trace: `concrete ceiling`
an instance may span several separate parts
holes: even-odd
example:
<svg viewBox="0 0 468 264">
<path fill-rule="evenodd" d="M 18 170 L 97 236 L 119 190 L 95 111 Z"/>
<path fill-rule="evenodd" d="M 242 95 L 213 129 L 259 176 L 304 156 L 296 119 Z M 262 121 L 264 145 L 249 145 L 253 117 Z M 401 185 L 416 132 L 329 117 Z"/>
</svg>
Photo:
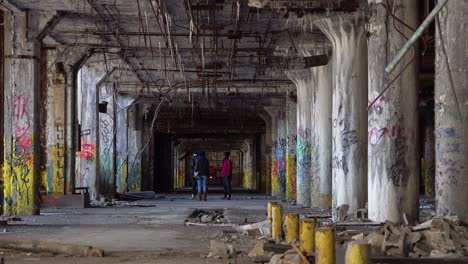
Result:
<svg viewBox="0 0 468 264">
<path fill-rule="evenodd" d="M 271 0 L 261 8 L 253 8 L 250 0 L 54 0 L 5 0 L 19 8 L 39 13 L 44 17 L 44 45 L 53 47 L 66 46 L 91 48 L 98 53 L 106 53 L 108 60 L 119 59 L 125 63 L 125 67 L 120 67 L 108 80 L 118 84 L 119 93 L 133 96 L 148 103 L 158 99 L 162 91 L 174 91 L 163 95 L 170 98 L 171 103 L 164 106 L 158 119 L 158 130 L 184 134 L 197 132 L 222 133 L 232 131 L 256 133 L 264 129 L 264 123 L 257 114 L 266 105 L 275 105 L 274 100 L 282 97 L 282 103 L 276 105 L 284 105 L 287 91 L 295 88 L 285 74 L 286 69 L 304 68 L 304 60 L 297 50 L 306 45 L 329 46 L 328 41 L 319 30 L 311 26 L 311 17 L 303 14 L 312 14 L 317 17 L 334 10 L 356 10 L 356 1 L 342 0 L 275 1 Z"/>
</svg>

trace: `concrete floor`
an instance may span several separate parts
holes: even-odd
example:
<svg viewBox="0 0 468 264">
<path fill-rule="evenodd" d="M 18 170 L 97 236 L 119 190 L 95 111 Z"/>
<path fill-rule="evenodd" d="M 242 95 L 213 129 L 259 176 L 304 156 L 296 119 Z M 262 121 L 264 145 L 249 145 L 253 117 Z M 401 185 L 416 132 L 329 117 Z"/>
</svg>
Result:
<svg viewBox="0 0 468 264">
<path fill-rule="evenodd" d="M 254 238 L 246 237 L 234 242 L 235 248 L 244 252 L 240 257 L 233 260 L 223 261 L 203 258 L 209 253 L 209 241 L 216 238 L 223 230 L 230 230 L 230 227 L 207 227 L 185 226 L 184 221 L 194 208 L 217 209 L 225 209 L 225 219 L 234 224 L 246 222 L 257 222 L 265 219 L 266 205 L 270 198 L 262 195 L 248 195 L 234 196 L 233 200 L 227 201 L 222 200 L 222 195 L 214 194 L 209 197 L 207 202 L 194 201 L 190 199 L 189 195 L 181 194 L 173 194 L 161 199 L 137 201 L 139 205 L 147 207 L 130 206 L 80 209 L 52 208 L 44 208 L 39 216 L 27 216 L 21 217 L 22 221 L 12 222 L 0 233 L 0 237 L 28 238 L 54 242 L 87 245 L 103 249 L 108 257 L 101 259 L 68 257 L 64 256 L 51 256 L 47 254 L 29 254 L 7 251 L 0 252 L 5 257 L 6 263 L 79 263 L 142 263 L 236 263 L 240 261 L 244 263 L 254 263 L 251 259 L 241 257 L 251 249 L 255 242 Z M 290 208 L 285 210 L 296 209 L 300 208 Z"/>
</svg>

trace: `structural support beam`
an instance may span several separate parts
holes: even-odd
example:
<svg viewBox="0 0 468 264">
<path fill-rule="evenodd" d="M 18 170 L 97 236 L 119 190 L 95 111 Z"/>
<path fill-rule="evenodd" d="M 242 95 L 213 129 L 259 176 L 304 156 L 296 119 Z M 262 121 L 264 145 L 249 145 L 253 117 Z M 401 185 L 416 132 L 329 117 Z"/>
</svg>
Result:
<svg viewBox="0 0 468 264">
<path fill-rule="evenodd" d="M 30 32 L 37 32 L 34 26 L 39 19 L 36 15 L 25 13 L 5 13 L 5 70 L 5 105 L 4 128 L 5 134 L 3 178 L 4 182 L 4 215 L 28 215 L 39 214 L 40 209 L 39 196 L 39 188 L 40 178 L 38 153 L 39 155 L 39 131 L 40 78 L 40 47 L 37 41 L 27 39 L 27 21 L 33 26 L 29 28 Z"/>
<path fill-rule="evenodd" d="M 286 199 L 291 202 L 296 201 L 297 180 L 296 168 L 297 164 L 296 155 L 297 133 L 297 96 L 294 88 L 294 91 L 289 92 L 286 98 L 286 125 L 287 129 L 286 146 Z"/>
<path fill-rule="evenodd" d="M 312 111 L 312 157 L 311 164 L 312 168 L 311 189 L 311 206 L 321 208 L 332 208 L 332 88 L 332 64 L 331 61 L 328 65 L 312 68 L 313 78 L 313 84 L 312 86 L 314 93 L 313 99 L 315 100 Z"/>
<path fill-rule="evenodd" d="M 318 20 L 314 22 L 325 34 L 333 44 L 333 56 L 332 60 L 333 68 L 333 106 L 332 111 L 333 156 L 332 164 L 333 168 L 333 218 L 337 219 L 336 208 L 345 204 L 349 205 L 351 214 L 360 208 L 364 208 L 367 198 L 367 104 L 366 100 L 367 96 L 367 49 L 363 23 L 359 15 L 353 13 Z"/>
<path fill-rule="evenodd" d="M 296 182 L 297 200 L 297 204 L 305 206 L 310 206 L 311 198 L 310 186 L 311 172 L 311 140 L 312 142 L 311 133 L 312 110 L 314 99 L 313 100 L 312 77 L 312 68 L 307 69 L 287 72 L 287 76 L 293 81 L 297 89 L 297 143 L 296 147 L 297 157 L 297 177 Z"/>
<path fill-rule="evenodd" d="M 370 34 L 368 44 L 369 97 L 368 101 L 372 102 L 383 90 L 388 82 L 394 78 L 398 78 L 387 92 L 368 109 L 368 158 L 369 218 L 374 221 L 381 222 L 388 220 L 395 222 L 402 222 L 404 213 L 410 222 L 417 221 L 418 214 L 419 177 L 417 96 L 418 88 L 418 68 L 417 63 L 413 61 L 415 54 L 418 54 L 418 48 L 414 45 L 413 56 L 406 56 L 398 66 L 398 72 L 402 71 L 406 64 L 410 64 L 401 75 L 393 74 L 389 76 L 385 76 L 385 67 L 407 40 L 392 26 L 387 26 L 388 23 L 396 23 L 389 12 L 393 12 L 395 16 L 404 21 L 412 27 L 416 29 L 418 21 L 418 6 L 416 1 L 390 0 L 388 9 L 383 5 L 373 0 L 369 2 L 371 7 Z M 412 30 L 405 28 L 401 31 L 406 35 L 412 34 Z"/>
<path fill-rule="evenodd" d="M 466 18 L 468 7 L 466 1 L 449 1 L 446 7 L 440 12 L 436 26 L 435 112 L 436 158 L 436 211 L 438 215 L 454 214 L 459 216 L 462 221 L 468 222 L 468 193 L 466 189 L 468 185 L 468 91 L 468 66 L 466 62 L 467 54 L 467 38 L 466 29 L 468 25 Z"/>
<path fill-rule="evenodd" d="M 280 184 L 279 180 L 278 159 L 278 127 L 279 111 L 278 107 L 265 107 L 265 111 L 270 115 L 271 121 L 270 125 L 271 129 L 271 138 L 272 142 L 271 153 L 271 195 L 275 197 L 280 197 L 281 195 Z"/>
<path fill-rule="evenodd" d="M 277 178 L 279 190 L 279 197 L 284 199 L 286 195 L 286 154 L 287 128 L 285 108 L 281 107 L 278 114 L 278 120 L 277 127 L 278 125 L 277 154 L 277 162 L 278 178 Z"/>
</svg>

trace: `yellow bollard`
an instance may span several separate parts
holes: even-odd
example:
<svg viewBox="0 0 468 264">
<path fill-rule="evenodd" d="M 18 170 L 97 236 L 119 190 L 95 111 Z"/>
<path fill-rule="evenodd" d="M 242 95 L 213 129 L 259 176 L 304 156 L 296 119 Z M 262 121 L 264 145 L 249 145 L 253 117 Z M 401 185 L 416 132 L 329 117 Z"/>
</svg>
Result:
<svg viewBox="0 0 468 264">
<path fill-rule="evenodd" d="M 294 213 L 288 213 L 286 216 L 285 220 L 286 232 L 286 239 L 287 243 L 291 243 L 295 240 L 299 238 L 299 215 Z"/>
<path fill-rule="evenodd" d="M 272 208 L 272 238 L 275 240 L 280 240 L 283 238 L 282 221 L 282 209 L 281 205 L 274 205 Z"/>
<path fill-rule="evenodd" d="M 324 227 L 316 229 L 315 237 L 315 264 L 335 264 L 335 231 L 333 227 Z"/>
<path fill-rule="evenodd" d="M 371 262 L 370 251 L 370 244 L 364 241 L 351 241 L 353 242 L 349 242 L 347 248 L 345 258 L 345 263 L 348 264 L 370 264 Z"/>
<path fill-rule="evenodd" d="M 308 218 L 310 219 L 302 219 L 300 229 L 300 240 L 301 244 L 300 248 L 302 253 L 308 256 L 313 255 L 315 251 L 315 238 L 316 220 L 312 218 Z"/>
<path fill-rule="evenodd" d="M 275 202 L 270 202 L 268 203 L 267 212 L 267 219 L 271 221 L 272 219 L 272 208 L 275 204 L 276 205 L 278 204 Z"/>
</svg>

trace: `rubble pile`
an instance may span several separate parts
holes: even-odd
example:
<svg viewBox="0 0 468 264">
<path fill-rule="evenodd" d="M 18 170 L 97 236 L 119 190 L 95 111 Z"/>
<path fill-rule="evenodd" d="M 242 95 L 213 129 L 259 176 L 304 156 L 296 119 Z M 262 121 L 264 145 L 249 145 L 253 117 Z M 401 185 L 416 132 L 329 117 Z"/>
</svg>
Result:
<svg viewBox="0 0 468 264">
<path fill-rule="evenodd" d="M 209 210 L 195 209 L 188 217 L 185 221 L 186 225 L 195 224 L 222 224 L 226 222 L 224 218 L 223 210 Z"/>
<path fill-rule="evenodd" d="M 387 221 L 384 226 L 378 230 L 367 234 L 361 233 L 352 237 L 353 240 L 364 240 L 371 244 L 372 248 L 372 255 L 381 255 L 398 256 L 419 258 L 420 257 L 455 257 L 468 256 L 468 228 L 462 225 L 457 217 L 435 217 L 430 220 L 419 225 L 411 227 L 406 225 L 399 226 Z"/>
</svg>

